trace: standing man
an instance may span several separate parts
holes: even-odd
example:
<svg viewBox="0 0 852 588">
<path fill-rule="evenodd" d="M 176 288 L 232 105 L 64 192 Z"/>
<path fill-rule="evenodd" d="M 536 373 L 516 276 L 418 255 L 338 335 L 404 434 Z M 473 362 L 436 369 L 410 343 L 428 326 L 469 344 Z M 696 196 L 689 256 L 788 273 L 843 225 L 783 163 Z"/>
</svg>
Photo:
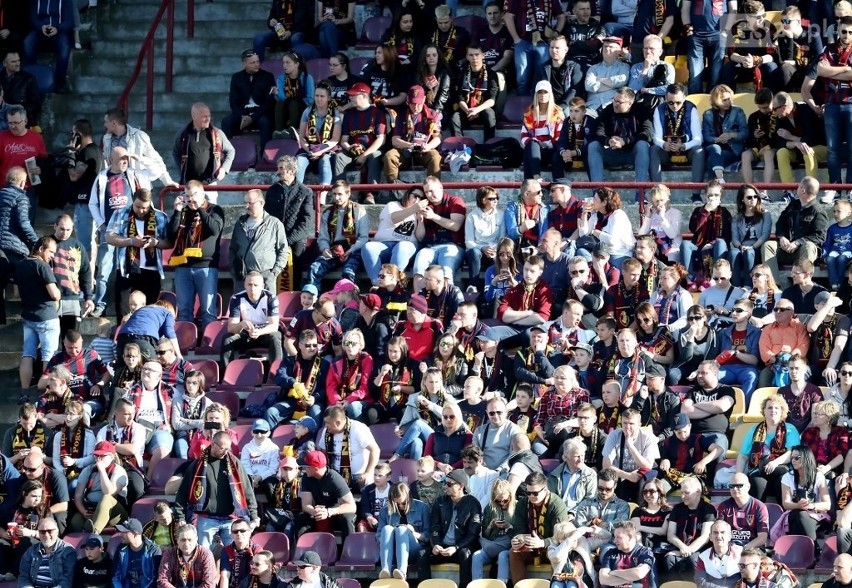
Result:
<svg viewBox="0 0 852 588">
<path fill-rule="evenodd" d="M 230 170 L 235 157 L 235 150 L 224 132 L 211 124 L 211 112 L 209 107 L 200 101 L 191 106 L 191 122 L 177 134 L 173 150 L 173 159 L 180 172 L 179 183 L 185 185 L 191 180 L 198 180 L 205 186 L 220 182 Z M 210 200 L 215 203 L 217 199 L 212 192 Z"/>
<path fill-rule="evenodd" d="M 56 252 L 57 246 L 56 240 L 51 236 L 44 236 L 37 240 L 31 255 L 19 263 L 16 270 L 17 281 L 21 299 L 21 315 L 23 322 L 23 349 L 19 372 L 21 387 L 21 401 L 28 401 L 27 390 L 31 384 L 34 360 L 39 349 L 41 361 L 45 364 L 50 360 L 56 351 L 59 343 L 60 330 L 58 310 L 58 303 L 61 298 L 61 292 L 57 284 L 57 279 L 50 265 Z"/>
<path fill-rule="evenodd" d="M 5 289 L 15 272 L 15 267 L 30 253 L 38 238 L 31 224 L 29 214 L 29 202 L 24 189 L 27 181 L 27 174 L 24 168 L 15 166 L 6 173 L 6 184 L 0 191 L 0 257 L 0 323 L 6 324 L 5 297 Z"/>
<path fill-rule="evenodd" d="M 556 16 L 551 7 L 551 3 L 545 0 L 506 0 L 505 5 L 504 23 L 514 42 L 515 70 L 519 95 L 530 95 L 533 86 L 533 82 L 538 66 L 546 60 L 548 47 L 544 38 L 545 31 Z"/>
<path fill-rule="evenodd" d="M 849 51 L 852 46 L 852 16 L 842 16 L 837 23 L 837 31 L 836 42 L 828 44 L 817 63 L 816 70 L 825 97 L 824 116 L 828 155 L 829 184 L 834 185 L 842 182 L 841 154 L 841 143 L 852 141 L 849 129 L 852 124 L 852 93 L 849 82 L 852 81 L 852 56 Z M 852 162 L 847 164 L 846 182 L 852 181 Z M 836 191 L 831 190 L 833 198 L 839 196 Z M 827 190 L 826 197 L 830 196 Z"/>
<path fill-rule="evenodd" d="M 229 320 L 227 328 L 229 335 L 224 340 L 222 346 L 222 363 L 225 367 L 235 358 L 238 351 L 267 346 L 269 354 L 268 360 L 272 366 L 282 358 L 282 341 L 279 329 L 279 304 L 277 296 L 264 288 L 263 275 L 256 271 L 252 271 L 246 276 L 244 290 L 233 295 L 229 303 Z"/>
<path fill-rule="evenodd" d="M 224 225 L 224 212 L 218 205 L 208 202 L 202 181 L 198 179 L 191 179 L 186 184 L 185 195 L 175 198 L 174 210 L 167 229 L 168 241 L 175 245 L 168 264 L 175 267 L 174 285 L 178 308 L 178 320 L 192 322 L 194 306 L 197 295 L 203 328 L 218 319 L 217 296 L 220 243 Z"/>
<path fill-rule="evenodd" d="M 206 547 L 213 544 L 214 537 L 218 532 L 225 546 L 232 542 L 230 531 L 233 517 L 249 519 L 252 530 L 260 524 L 254 490 L 238 456 L 231 452 L 231 439 L 226 431 L 219 431 L 213 436 L 211 445 L 203 451 L 200 458 L 191 462 L 177 492 L 175 506 L 175 515 L 182 528 L 198 529 L 201 536 L 201 544 Z"/>
<path fill-rule="evenodd" d="M 152 179 L 159 179 L 165 186 L 178 187 L 177 183 L 173 181 L 160 154 L 155 150 L 147 133 L 142 130 L 127 124 L 127 114 L 119 108 L 108 109 L 104 116 L 103 157 L 106 162 L 116 147 L 124 147 L 129 158 L 129 168 L 137 172 L 142 169 L 146 170 Z M 141 187 L 150 188 L 150 182 L 144 177 L 139 177 L 142 181 Z"/>
<path fill-rule="evenodd" d="M 309 188 L 297 180 L 298 162 L 293 155 L 285 155 L 278 158 L 277 167 L 278 181 L 271 185 L 266 194 L 264 207 L 265 211 L 283 223 L 290 250 L 290 274 L 294 285 L 300 282 L 305 266 L 303 256 L 309 239 L 314 237 L 316 233 L 315 221 L 316 213 L 314 194 Z"/>
<path fill-rule="evenodd" d="M 707 88 L 713 89 L 719 82 L 724 54 L 726 48 L 721 39 L 721 24 L 727 12 L 737 13 L 737 0 L 716 0 L 712 2 L 706 2 L 695 0 L 683 0 L 681 7 L 681 18 L 683 25 L 683 32 L 687 37 L 687 52 L 689 80 L 688 93 L 693 94 L 704 92 L 705 69 L 709 69 L 709 78 Z"/>
<path fill-rule="evenodd" d="M 329 406 L 324 413 L 324 426 L 317 436 L 317 449 L 324 451 L 330 458 L 330 467 L 339 473 L 351 488 L 361 489 L 373 483 L 374 470 L 379 461 L 380 449 L 369 427 L 365 424 L 347 417 L 344 409 L 340 406 Z"/>
<path fill-rule="evenodd" d="M 361 265 L 361 250 L 369 238 L 369 219 L 363 205 L 353 202 L 349 183 L 345 180 L 339 179 L 333 183 L 331 193 L 333 204 L 323 213 L 317 244 L 322 255 L 310 265 L 308 281 L 320 289 L 322 279 L 331 270 L 341 268 L 341 277 L 355 282 L 358 270 Z"/>
<path fill-rule="evenodd" d="M 36 165 L 32 172 L 36 175 L 41 175 L 41 170 L 37 161 L 47 159 L 47 153 L 42 135 L 28 128 L 28 121 L 25 109 L 21 106 L 9 106 L 6 117 L 9 126 L 8 130 L 0 131 L 0 177 L 6 177 L 11 168 L 17 166 L 27 169 L 25 160 L 36 158 Z M 37 194 L 27 177 L 26 187 L 27 195 L 30 203 L 29 216 L 31 223 L 34 219 L 37 202 Z"/>
<path fill-rule="evenodd" d="M 265 198 L 261 190 L 253 189 L 246 192 L 245 196 L 246 214 L 239 217 L 233 228 L 229 251 L 229 263 L 234 281 L 242 281 L 249 272 L 256 271 L 263 275 L 265 289 L 273 293 L 277 293 L 277 279 L 287 261 L 288 241 L 283 224 L 264 210 Z"/>
<path fill-rule="evenodd" d="M 93 138 L 93 128 L 91 122 L 85 119 L 79 119 L 73 124 L 71 147 L 75 149 L 75 167 L 68 169 L 69 184 L 66 189 L 67 202 L 75 204 L 74 219 L 77 231 L 77 237 L 82 244 L 88 257 L 91 258 L 93 229 L 93 219 L 88 206 L 90 200 L 92 188 L 97 177 L 103 166 L 103 160 L 100 151 Z"/>
<path fill-rule="evenodd" d="M 64 333 L 70 329 L 78 330 L 82 315 L 86 316 L 94 310 L 92 286 L 92 276 L 88 252 L 84 244 L 72 236 L 74 225 L 72 218 L 65 213 L 56 218 L 53 236 L 57 243 L 57 250 L 52 262 L 52 267 L 62 294 L 59 311 L 60 319 L 60 332 Z"/>
</svg>

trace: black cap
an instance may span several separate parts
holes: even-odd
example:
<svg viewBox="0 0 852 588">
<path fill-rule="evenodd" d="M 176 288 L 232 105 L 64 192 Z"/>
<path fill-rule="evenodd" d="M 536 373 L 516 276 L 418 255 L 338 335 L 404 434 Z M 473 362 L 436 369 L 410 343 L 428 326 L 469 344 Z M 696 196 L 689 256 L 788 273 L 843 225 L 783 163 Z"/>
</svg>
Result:
<svg viewBox="0 0 852 588">
<path fill-rule="evenodd" d="M 96 534 L 91 534 L 86 540 L 83 546 L 89 548 L 96 548 L 105 546 L 103 540 L 100 535 Z"/>
<path fill-rule="evenodd" d="M 322 566 L 322 562 L 321 558 L 317 552 L 313 551 L 305 551 L 299 559 L 292 563 L 298 567 L 317 566 Z"/>
<path fill-rule="evenodd" d="M 117 525 L 116 528 L 119 532 L 131 532 L 137 534 L 143 534 L 143 525 L 138 519 L 132 518 L 126 521 L 122 524 Z"/>
<path fill-rule="evenodd" d="M 571 183 L 568 179 L 563 177 L 564 178 L 559 178 L 552 181 L 550 185 L 551 186 L 555 185 L 564 186 L 570 189 L 571 187 Z"/>
<path fill-rule="evenodd" d="M 468 488 L 469 484 L 469 477 L 463 469 L 456 469 L 449 472 L 445 477 L 461 485 L 466 489 Z"/>
<path fill-rule="evenodd" d="M 649 362 L 645 368 L 645 373 L 646 377 L 666 377 L 666 372 L 664 368 L 659 364 L 655 362 Z"/>
</svg>

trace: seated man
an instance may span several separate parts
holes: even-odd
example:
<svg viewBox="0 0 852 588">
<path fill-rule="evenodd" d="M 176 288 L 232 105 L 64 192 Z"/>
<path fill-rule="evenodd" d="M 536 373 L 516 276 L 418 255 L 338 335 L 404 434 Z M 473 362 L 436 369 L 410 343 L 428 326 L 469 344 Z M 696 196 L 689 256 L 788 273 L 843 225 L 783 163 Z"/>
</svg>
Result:
<svg viewBox="0 0 852 588">
<path fill-rule="evenodd" d="M 725 520 L 716 520 L 711 527 L 710 541 L 711 545 L 699 554 L 695 579 L 697 586 L 701 588 L 724 588 L 734 585 L 738 582 L 740 575 L 738 566 L 740 553 L 744 550 L 742 546 L 732 542 L 732 528 Z"/>
<path fill-rule="evenodd" d="M 637 61 L 640 55 L 634 54 L 634 64 L 631 68 L 628 85 L 639 97 L 639 102 L 649 104 L 656 100 L 661 100 L 664 96 L 668 87 L 675 82 L 675 70 L 673 65 L 662 60 L 663 48 L 663 40 L 660 35 L 650 34 L 644 37 L 641 47 L 641 60 Z M 638 48 L 637 42 L 633 41 L 633 47 Z"/>
<path fill-rule="evenodd" d="M 215 559 L 210 549 L 198 543 L 198 531 L 194 525 L 185 524 L 178 529 L 177 536 L 177 546 L 164 549 L 161 561 L 157 575 L 157 586 L 173 586 L 188 585 L 186 577 L 192 577 L 192 585 L 203 586 L 214 586 L 218 578 Z"/>
<path fill-rule="evenodd" d="M 650 549 L 639 542 L 640 535 L 633 522 L 628 520 L 620 520 L 613 526 L 613 542 L 616 548 L 603 551 L 601 556 L 599 580 L 602 587 L 620 587 L 628 585 L 634 588 L 652 588 L 657 585 L 656 578 L 654 553 Z"/>
<path fill-rule="evenodd" d="M 753 83 L 758 90 L 765 81 L 771 79 L 777 67 L 777 55 L 772 43 L 776 36 L 775 27 L 766 17 L 766 11 L 763 3 L 757 0 L 746 0 L 742 7 L 745 19 L 739 20 L 734 24 L 729 35 L 726 60 L 721 69 L 720 81 L 730 88 L 736 88 L 738 81 Z"/>
<path fill-rule="evenodd" d="M 641 416 L 638 410 L 629 409 L 621 413 L 621 428 L 613 431 L 607 438 L 603 453 L 603 467 L 613 471 L 619 479 L 616 495 L 620 498 L 631 501 L 638 500 L 644 476 L 643 472 L 652 470 L 656 462 L 660 457 L 660 451 L 655 437 L 641 430 Z"/>
<path fill-rule="evenodd" d="M 629 258 L 623 262 L 619 281 L 616 285 L 608 287 L 604 296 L 604 312 L 614 318 L 617 329 L 627 329 L 635 322 L 635 311 L 639 303 L 648 299 L 649 294 L 645 286 L 640 280 L 642 273 L 641 262 L 634 258 Z"/>
<path fill-rule="evenodd" d="M 506 236 L 515 241 L 517 248 L 523 250 L 529 247 L 537 247 L 539 242 L 547 228 L 548 206 L 542 202 L 542 186 L 538 179 L 528 178 L 521 184 L 519 200 L 512 199 L 505 208 L 503 224 L 505 228 Z"/>
<path fill-rule="evenodd" d="M 705 160 L 701 120 L 697 107 L 692 102 L 685 100 L 685 89 L 682 84 L 674 83 L 667 87 L 664 99 L 665 103 L 658 106 L 653 110 L 654 144 L 650 156 L 650 172 L 651 182 L 662 182 L 661 164 L 684 164 L 688 161 L 692 169 L 691 182 L 701 183 L 704 179 Z M 700 192 L 693 191 L 693 201 L 700 197 Z"/>
<path fill-rule="evenodd" d="M 144 426 L 150 432 L 150 439 L 146 445 L 146 451 L 150 453 L 150 459 L 146 475 L 151 479 L 159 462 L 170 454 L 174 444 L 174 438 L 171 425 L 172 400 L 174 395 L 173 388 L 162 381 L 163 369 L 157 361 L 148 361 L 143 364 L 140 382 L 133 386 L 127 393 L 127 399 L 133 403 L 136 409 L 135 421 Z"/>
<path fill-rule="evenodd" d="M 797 315 L 812 315 L 816 313 L 816 301 L 822 293 L 828 293 L 827 289 L 813 281 L 814 265 L 811 261 L 802 259 L 794 263 L 790 272 L 792 284 L 781 292 L 781 297 L 791 302 Z"/>
<path fill-rule="evenodd" d="M 302 484 L 302 479 L 299 466 L 294 457 L 281 457 L 279 461 L 276 474 L 262 481 L 260 487 L 267 500 L 263 513 L 263 521 L 269 530 L 285 533 L 289 537 L 291 542 L 295 542 L 294 520 L 302 510 L 302 503 L 300 495 Z"/>
<path fill-rule="evenodd" d="M 562 306 L 565 301 L 571 278 L 568 268 L 570 256 L 562 248 L 562 235 L 556 228 L 545 230 L 538 242 L 538 254 L 544 259 L 544 267 L 543 278 L 552 292 L 554 303 L 552 314 L 556 315 L 561 313 Z"/>
<path fill-rule="evenodd" d="M 163 382 L 169 385 L 177 392 L 185 392 L 184 383 L 186 374 L 194 368 L 191 363 L 182 357 L 179 357 L 176 352 L 176 347 L 172 340 L 166 337 L 161 337 L 155 348 L 157 360 L 163 368 Z"/>
<path fill-rule="evenodd" d="M 67 78 L 72 48 L 76 5 L 70 2 L 53 4 L 49 2 L 43 5 L 40 2 L 30 6 L 30 32 L 26 36 L 23 43 L 24 67 L 29 68 L 37 63 L 37 57 L 45 47 L 55 52 L 54 92 L 59 93 L 71 93 Z"/>
<path fill-rule="evenodd" d="M 614 495 L 618 479 L 617 475 L 610 469 L 601 469 L 598 475 L 597 494 L 583 499 L 576 508 L 574 523 L 578 529 L 585 528 L 595 545 L 602 545 L 612 540 L 614 525 L 619 521 L 627 521 L 629 517 L 630 504 Z"/>
<path fill-rule="evenodd" d="M 759 341 L 760 358 L 765 365 L 759 376 L 758 387 L 769 386 L 773 384 L 775 375 L 774 368 L 776 361 L 781 354 L 796 355 L 807 358 L 810 345 L 810 339 L 805 325 L 799 321 L 795 314 L 795 308 L 789 300 L 782 298 L 776 302 L 774 309 L 775 321 L 766 325 L 762 329 Z"/>
<path fill-rule="evenodd" d="M 835 559 L 833 563 L 833 574 L 824 584 L 825 588 L 843 588 L 852 584 L 852 555 L 845 553 L 840 553 Z"/>
<path fill-rule="evenodd" d="M 553 301 L 553 294 L 546 282 L 542 278 L 544 267 L 544 260 L 538 255 L 528 256 L 523 269 L 523 281 L 507 291 L 497 311 L 497 317 L 502 321 L 503 325 L 490 328 L 490 334 L 500 340 L 517 335 L 530 326 L 542 324 L 550 319 Z M 520 344 L 520 340 L 511 342 Z"/>
<path fill-rule="evenodd" d="M 520 428 L 508 419 L 507 402 L 501 395 L 490 399 L 487 406 L 488 422 L 481 425 L 474 430 L 472 444 L 481 448 L 483 453 L 484 463 L 488 469 L 502 473 L 509 470 L 508 462 L 511 452 L 512 439 L 517 435 L 523 434 Z"/>
<path fill-rule="evenodd" d="M 678 487 L 681 480 L 688 476 L 695 476 L 701 481 L 705 488 L 712 484 L 715 476 L 715 460 L 723 453 L 720 447 L 714 443 L 713 437 L 697 433 L 692 433 L 692 426 L 687 414 L 677 414 L 673 428 L 674 434 L 666 438 L 661 442 L 659 447 L 660 461 L 657 476 L 657 480 L 661 481 L 662 488 L 667 494 Z"/>
<path fill-rule="evenodd" d="M 769 519 L 766 505 L 750 495 L 750 484 L 748 476 L 741 472 L 736 474 L 731 478 L 730 489 L 730 497 L 717 505 L 718 519 L 727 522 L 732 529 L 731 542 L 747 548 L 756 548 L 763 547 L 768 542 L 769 534 Z"/>
<path fill-rule="evenodd" d="M 354 163 L 359 169 L 366 166 L 367 183 L 378 183 L 380 180 L 382 164 L 381 160 L 386 131 L 386 113 L 371 102 L 371 90 L 369 85 L 359 82 L 346 91 L 354 107 L 346 110 L 343 116 L 341 132 L 340 149 L 335 153 L 333 166 L 334 180 L 342 180 L 347 167 Z"/>
<path fill-rule="evenodd" d="M 44 452 L 53 447 L 52 442 L 53 430 L 43 422 L 39 420 L 36 408 L 33 404 L 26 403 L 19 408 L 18 415 L 18 422 L 8 428 L 4 436 L 0 453 L 5 456 L 10 464 L 14 467 L 18 467 L 33 448 L 37 447 Z"/>
<path fill-rule="evenodd" d="M 630 72 L 630 66 L 620 59 L 622 52 L 623 40 L 618 37 L 609 36 L 602 39 L 601 61 L 591 66 L 586 73 L 585 82 L 585 88 L 588 93 L 587 102 L 587 107 L 592 110 L 600 111 L 612 102 L 619 89 L 627 88 Z"/>
<path fill-rule="evenodd" d="M 302 412 L 318 421 L 325 407 L 326 397 L 325 389 L 327 373 L 329 368 L 329 359 L 321 355 L 318 348 L 317 333 L 311 330 L 304 330 L 299 333 L 298 346 L 298 353 L 294 356 L 288 354 L 283 360 L 275 377 L 275 383 L 281 387 L 278 398 L 278 402 L 266 410 L 264 417 L 273 431 L 282 422 L 291 420 L 297 411 Z"/>
<path fill-rule="evenodd" d="M 640 409 L 639 403 L 644 401 L 637 395 L 645 384 L 646 370 L 655 363 L 650 353 L 638 345 L 636 334 L 630 329 L 624 328 L 619 331 L 617 337 L 617 349 L 615 353 L 610 359 L 606 367 L 606 380 L 614 379 L 619 383 L 621 390 L 621 404 L 625 407 L 632 407 Z"/>
<path fill-rule="evenodd" d="M 567 204 L 557 202 L 554 188 L 565 175 L 567 169 L 573 171 L 583 169 L 587 160 L 589 144 L 595 134 L 596 120 L 587 114 L 586 103 L 582 97 L 575 97 L 569 102 L 567 114 L 555 148 L 559 156 L 552 159 L 551 166 L 552 176 L 554 181 L 550 184 L 551 196 L 554 205 L 550 210 L 551 215 L 558 205 L 566 208 Z M 563 227 L 559 227 L 563 234 L 566 239 L 571 233 L 567 233 Z M 553 222 L 549 222 L 549 226 L 555 226 Z M 582 203 L 578 199 L 573 202 Z M 570 198 L 570 189 L 567 194 Z"/>
<path fill-rule="evenodd" d="M 795 102 L 787 92 L 779 92 L 772 98 L 772 111 L 777 121 L 776 134 L 773 147 L 777 149 L 776 156 L 780 180 L 784 183 L 795 183 L 792 167 L 792 163 L 803 162 L 806 176 L 816 177 L 819 163 L 827 162 L 828 153 L 826 145 L 825 124 L 816 113 L 803 102 Z M 792 201 L 793 192 L 787 192 Z"/>
<path fill-rule="evenodd" d="M 824 47 L 822 38 L 819 34 L 813 35 L 803 26 L 801 10 L 795 5 L 788 5 L 781 11 L 781 29 L 775 39 L 775 46 L 780 64 L 766 83 L 776 92 L 787 91 L 800 92 L 805 78 L 805 73 L 810 63 L 814 62 L 822 55 Z M 834 33 L 826 38 L 835 39 Z M 839 3 L 834 3 L 836 13 Z"/>
<path fill-rule="evenodd" d="M 435 44 L 439 51 L 439 55 L 443 57 L 445 62 L 452 67 L 464 58 L 464 52 L 471 40 L 469 31 L 453 22 L 452 8 L 446 3 L 436 7 L 434 12 L 435 20 L 435 26 L 430 35 L 431 43 Z"/>
<path fill-rule="evenodd" d="M 661 573 L 665 579 L 688 579 L 695 575 L 700 550 L 708 543 L 712 524 L 716 518 L 716 510 L 711 504 L 703 500 L 701 483 L 696 477 L 688 477 L 681 482 L 682 502 L 674 506 L 669 516 L 667 540 L 673 547 L 665 556 Z"/>
<path fill-rule="evenodd" d="M 551 83 L 553 102 L 562 109 L 566 119 L 570 116 L 570 102 L 579 94 L 584 94 L 583 84 L 584 72 L 580 65 L 568 58 L 568 44 L 566 38 L 560 34 L 549 41 L 549 59 L 539 66 L 538 80 L 545 80 Z"/>
<path fill-rule="evenodd" d="M 428 316 L 438 322 L 444 330 L 449 330 L 460 306 L 464 301 L 464 295 L 458 287 L 453 283 L 451 275 L 447 276 L 444 268 L 439 265 L 431 265 L 425 270 L 423 279 L 424 287 L 420 293 L 426 300 L 428 308 Z"/>
<path fill-rule="evenodd" d="M 232 75 L 230 84 L 229 97 L 230 112 L 222 121 L 221 128 L 229 139 L 246 131 L 256 129 L 260 130 L 260 144 L 262 148 L 271 139 L 274 125 L 273 113 L 274 99 L 271 91 L 277 84 L 272 73 L 261 68 L 261 58 L 255 50 L 247 50 L 242 53 L 243 70 Z"/>
<path fill-rule="evenodd" d="M 599 114 L 595 134 L 589 139 L 588 154 L 588 172 L 591 182 L 602 182 L 604 178 L 604 165 L 616 166 L 633 164 L 636 182 L 645 182 L 649 180 L 650 146 L 654 133 L 652 121 L 635 104 L 635 93 L 630 88 L 622 87 L 614 92 L 611 105 L 604 107 Z"/>
<path fill-rule="evenodd" d="M 289 356 L 296 356 L 298 352 L 296 346 L 297 336 L 301 341 L 301 333 L 308 331 L 315 333 L 318 344 L 318 353 L 322 356 L 333 357 L 342 355 L 342 329 L 336 317 L 336 312 L 334 301 L 328 298 L 315 300 L 312 308 L 299 310 L 290 322 L 286 329 L 283 346 Z"/>
<path fill-rule="evenodd" d="M 102 390 L 109 381 L 110 376 L 107 367 L 94 349 L 83 349 L 83 337 L 78 331 L 70 329 L 65 334 L 63 341 L 64 350 L 57 353 L 46 365 L 44 373 L 39 380 L 38 385 L 39 389 L 46 389 L 49 375 L 53 368 L 58 365 L 63 365 L 70 371 L 72 378 L 69 387 L 73 395 L 83 398 L 92 417 L 98 417 L 104 413 L 104 400 Z"/>
<path fill-rule="evenodd" d="M 402 337 L 408 345 L 409 353 L 409 359 L 420 362 L 429 357 L 442 333 L 443 326 L 439 321 L 428 316 L 428 304 L 425 298 L 419 294 L 415 294 L 410 299 L 407 306 L 405 318 L 398 322 L 391 337 Z"/>
<path fill-rule="evenodd" d="M 716 359 L 722 367 L 719 376 L 722 383 L 741 387 L 748 403 L 756 386 L 759 372 L 757 367 L 760 360 L 759 342 L 762 330 L 750 322 L 754 306 L 752 301 L 747 298 L 742 298 L 736 301 L 731 311 L 732 324 L 719 332 L 718 338 L 722 352 Z"/>
<path fill-rule="evenodd" d="M 456 99 L 451 108 L 451 127 L 453 136 L 463 136 L 463 128 L 468 128 L 472 122 L 482 122 L 485 141 L 495 136 L 497 120 L 495 108 L 498 89 L 498 79 L 496 74 L 488 68 L 484 61 L 484 49 L 476 40 L 467 47 L 467 61 L 460 68 L 452 89 Z"/>
<path fill-rule="evenodd" d="M 137 519 L 132 518 L 116 526 L 116 530 L 122 539 L 114 557 L 113 583 L 123 586 L 131 585 L 131 575 L 140 588 L 151 588 L 155 586 L 162 556 L 161 547 L 151 539 L 144 536 L 144 529 L 142 523 Z M 177 539 L 175 535 L 173 547 L 177 545 Z"/>
<path fill-rule="evenodd" d="M 222 363 L 225 367 L 235 358 L 238 352 L 261 347 L 268 347 L 268 360 L 272 366 L 283 357 L 281 335 L 279 328 L 279 300 L 274 294 L 264 289 L 264 281 L 261 272 L 252 271 L 248 273 L 244 281 L 245 289 L 233 295 L 229 303 L 228 337 L 224 339 L 222 346 Z"/>
<path fill-rule="evenodd" d="M 580 318 L 590 316 L 589 324 L 593 323 L 594 317 L 602 313 L 604 302 L 604 286 L 593 281 L 589 263 L 584 257 L 578 255 L 571 258 L 568 263 L 570 279 L 566 294 L 568 301 L 563 307 L 563 317 L 572 302 L 579 304 L 582 310 Z M 592 343 L 591 338 L 580 340 L 573 342 Z M 579 321 L 573 327 L 582 329 Z"/>
<path fill-rule="evenodd" d="M 350 186 L 347 181 L 340 179 L 333 182 L 331 194 L 333 204 L 323 212 L 317 244 L 322 255 L 310 265 L 308 281 L 319 289 L 323 278 L 330 270 L 341 268 L 342 277 L 354 282 L 361 263 L 361 249 L 368 240 L 369 219 L 363 206 L 350 200 L 351 196 Z"/>
<path fill-rule="evenodd" d="M 695 385 L 687 392 L 681 406 L 681 412 L 688 415 L 692 423 L 692 432 L 713 434 L 716 444 L 727 452 L 728 446 L 727 432 L 735 401 L 734 389 L 729 386 L 721 384 L 719 380 L 719 364 L 714 360 L 704 360 L 699 365 L 696 371 Z"/>
<path fill-rule="evenodd" d="M 420 292 L 424 286 L 424 271 L 433 264 L 449 268 L 453 274 L 459 270 L 464 252 L 464 230 L 466 210 L 463 198 L 446 193 L 439 179 L 429 176 L 423 182 L 425 200 L 420 200 L 410 207 L 410 214 L 418 213 L 420 221 L 415 231 L 421 247 L 415 258 L 413 266 L 413 292 Z"/>
<path fill-rule="evenodd" d="M 422 86 L 414 85 L 407 92 L 407 109 L 398 115 L 391 133 L 391 149 L 383 156 L 385 177 L 390 184 L 398 181 L 400 168 L 418 165 L 426 168 L 426 175 L 440 178 L 441 170 L 441 155 L 437 149 L 441 142 L 441 113 L 433 110 L 425 105 L 426 95 Z"/>
</svg>

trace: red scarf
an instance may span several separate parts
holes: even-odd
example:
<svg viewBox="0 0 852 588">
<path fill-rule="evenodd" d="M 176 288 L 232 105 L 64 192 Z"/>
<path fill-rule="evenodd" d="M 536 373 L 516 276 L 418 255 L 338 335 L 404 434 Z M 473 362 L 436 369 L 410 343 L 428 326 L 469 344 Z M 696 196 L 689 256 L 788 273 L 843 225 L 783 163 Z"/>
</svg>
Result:
<svg viewBox="0 0 852 588">
<path fill-rule="evenodd" d="M 756 426 L 753 434 L 751 451 L 748 464 L 749 468 L 752 469 L 759 467 L 763 456 L 767 431 L 767 425 L 765 419 Z M 781 421 L 777 427 L 774 438 L 769 449 L 769 459 L 773 460 L 787 452 L 785 445 L 786 441 L 786 421 Z"/>
<path fill-rule="evenodd" d="M 59 432 L 60 436 L 60 457 L 67 456 L 76 459 L 82 458 L 84 451 L 84 443 L 86 427 L 81 421 L 73 431 L 73 439 L 70 431 L 66 425 L 63 425 Z M 65 475 L 68 480 L 75 480 L 79 475 L 81 470 L 75 466 L 65 468 Z"/>
<path fill-rule="evenodd" d="M 205 506 L 208 489 L 207 470 L 210 457 L 210 448 L 206 447 L 202 452 L 200 459 L 196 462 L 187 502 L 188 521 L 194 525 L 198 515 Z M 230 518 L 249 518 L 249 513 L 246 495 L 239 472 L 239 460 L 229 451 L 222 459 L 226 468 L 233 501 L 234 511 Z"/>
<path fill-rule="evenodd" d="M 162 382 L 158 385 L 157 398 L 160 410 L 162 411 L 165 424 L 171 427 L 170 422 L 172 399 L 167 389 L 167 385 Z M 137 415 L 141 406 L 142 399 L 142 395 L 149 392 L 144 390 L 141 383 L 135 385 L 128 393 L 128 397 L 134 404 Z"/>
<path fill-rule="evenodd" d="M 201 215 L 199 211 L 186 208 L 182 213 L 179 228 L 175 240 L 175 245 L 172 256 L 169 260 L 169 266 L 175 266 L 184 265 L 189 262 L 189 258 L 201 258 L 203 255 L 202 247 L 203 241 L 203 231 Z M 207 211 L 210 205 L 205 201 L 202 205 L 201 210 Z"/>
</svg>

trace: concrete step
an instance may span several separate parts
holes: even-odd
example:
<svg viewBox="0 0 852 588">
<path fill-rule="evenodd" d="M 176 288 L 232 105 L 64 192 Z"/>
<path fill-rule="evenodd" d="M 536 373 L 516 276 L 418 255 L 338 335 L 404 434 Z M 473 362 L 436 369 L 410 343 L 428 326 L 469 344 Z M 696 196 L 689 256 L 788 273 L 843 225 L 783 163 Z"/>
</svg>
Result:
<svg viewBox="0 0 852 588">
<path fill-rule="evenodd" d="M 241 19 L 238 12 L 231 10 L 236 14 L 224 15 L 213 15 L 206 18 L 195 18 L 195 41 L 210 43 L 210 38 L 214 37 L 217 45 L 221 39 L 236 39 L 246 43 L 247 47 L 251 47 L 251 42 L 256 34 L 268 31 L 265 20 L 266 10 L 260 19 Z M 99 28 L 98 35 L 99 40 L 107 41 L 118 40 L 135 37 L 134 33 L 141 25 L 146 33 L 151 19 L 150 15 L 148 18 L 138 18 L 134 20 L 117 19 L 112 21 L 107 25 Z M 176 40 L 186 40 L 187 22 L 184 14 L 183 18 L 176 19 L 174 35 Z M 155 31 L 155 40 L 165 40 L 167 36 L 167 28 L 164 23 Z"/>
<path fill-rule="evenodd" d="M 141 44 L 144 34 L 135 39 L 121 40 L 107 40 L 95 39 L 92 44 L 93 51 L 98 55 L 109 56 L 111 59 L 126 65 L 125 67 L 132 67 L 139 54 Z M 198 38 L 192 40 L 176 37 L 174 45 L 174 55 L 183 55 L 204 56 L 209 54 L 211 47 L 209 40 Z M 251 39 L 216 39 L 216 56 L 222 56 L 233 55 L 239 62 L 239 56 L 243 50 L 251 47 Z M 156 40 L 154 44 L 155 54 L 164 58 L 166 45 L 165 40 Z"/>
<path fill-rule="evenodd" d="M 173 64 L 173 73 L 177 75 L 185 75 L 192 74 L 199 83 L 199 71 L 208 71 L 214 74 L 229 72 L 228 76 L 242 68 L 239 56 L 208 56 L 175 54 Z M 130 72 L 123 69 L 118 70 L 111 64 L 95 58 L 94 52 L 83 52 L 90 54 L 79 61 L 77 70 L 79 74 L 75 79 L 79 86 L 79 75 L 92 75 L 127 80 Z M 162 75 L 166 70 L 166 64 L 165 59 L 155 60 L 154 67 L 155 74 Z"/>
</svg>

